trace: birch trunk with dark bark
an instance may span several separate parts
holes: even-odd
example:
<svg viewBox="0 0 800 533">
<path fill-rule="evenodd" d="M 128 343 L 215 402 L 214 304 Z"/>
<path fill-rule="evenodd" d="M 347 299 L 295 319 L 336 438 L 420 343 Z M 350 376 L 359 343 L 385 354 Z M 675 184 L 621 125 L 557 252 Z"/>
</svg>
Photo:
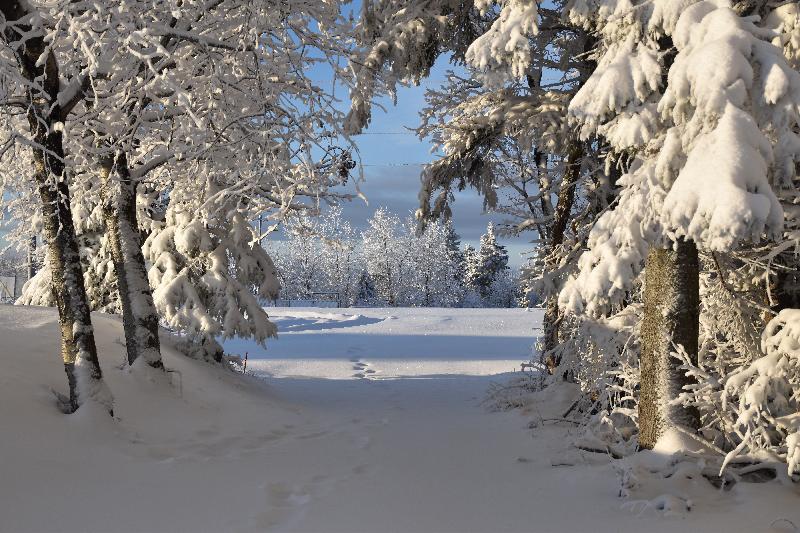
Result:
<svg viewBox="0 0 800 533">
<path fill-rule="evenodd" d="M 675 350 L 673 345 L 681 345 L 693 362 L 697 364 L 699 327 L 699 262 L 697 248 L 692 241 L 679 240 L 674 249 L 652 248 L 647 256 L 645 268 L 644 311 L 641 328 L 639 419 L 639 444 L 641 448 L 652 449 L 661 435 L 669 428 L 677 426 L 694 429 L 698 428 L 698 413 L 694 410 L 669 404 L 690 381 L 678 367 L 680 362 L 669 354 Z"/>
<path fill-rule="evenodd" d="M 61 354 L 69 385 L 69 411 L 76 411 L 86 400 L 97 400 L 111 410 L 111 398 L 103 381 L 98 358 L 76 235 L 70 207 L 70 194 L 64 164 L 63 135 L 55 125 L 62 122 L 69 111 L 58 99 L 60 85 L 58 64 L 52 51 L 46 49 L 42 31 L 30 25 L 35 15 L 27 3 L 9 1 L 0 3 L 0 10 L 6 21 L 2 36 L 9 48 L 15 51 L 21 73 L 27 82 L 26 95 L 28 102 L 27 118 L 31 136 L 34 167 L 33 176 L 42 203 L 43 232 L 48 244 L 47 256 L 52 273 L 53 290 L 58 310 L 61 335 Z"/>
<path fill-rule="evenodd" d="M 548 253 L 545 264 L 545 270 L 549 272 L 555 270 L 555 252 L 564 241 L 564 236 L 574 202 L 576 186 L 580 175 L 581 162 L 584 156 L 584 144 L 577 140 L 573 140 L 568 147 L 564 173 L 553 215 L 553 222 L 550 232 L 550 238 L 548 244 Z M 552 352 L 559 342 L 559 336 L 560 313 L 557 294 L 547 297 L 543 322 L 544 335 L 543 344 L 543 353 Z M 560 363 L 560 358 L 550 355 L 546 359 L 548 370 L 552 375 Z"/>
<path fill-rule="evenodd" d="M 163 370 L 158 332 L 158 317 L 147 275 L 138 228 L 136 209 L 136 195 L 137 181 L 130 176 L 126 154 L 121 154 L 114 159 L 110 157 L 101 162 L 103 213 L 113 260 L 122 312 L 123 326 L 125 335 L 128 364 L 132 365 L 140 356 L 148 366 Z"/>
<path fill-rule="evenodd" d="M 28 280 L 32 279 L 35 275 L 37 271 L 36 264 L 36 253 L 37 239 L 35 235 L 30 238 L 28 242 L 27 263 L 27 278 Z"/>
<path fill-rule="evenodd" d="M 568 143 L 566 149 L 565 169 L 557 199 L 557 203 L 553 212 L 553 221 L 548 233 L 547 254 L 545 261 L 545 272 L 553 272 L 558 266 L 555 252 L 564 242 L 565 232 L 571 216 L 575 198 L 577 184 L 580 177 L 581 164 L 586 152 L 586 145 L 580 141 L 575 133 Z M 545 363 L 550 374 L 554 374 L 561 361 L 560 357 L 553 355 L 553 351 L 560 342 L 559 333 L 561 318 L 561 311 L 558 304 L 558 293 L 548 296 L 545 302 L 545 313 L 543 319 L 543 330 L 542 353 L 546 355 Z M 578 69 L 581 78 L 580 87 L 588 79 L 596 64 L 593 60 L 585 59 Z M 583 31 L 583 42 L 581 48 L 584 55 L 595 48 L 597 41 L 595 37 Z"/>
</svg>

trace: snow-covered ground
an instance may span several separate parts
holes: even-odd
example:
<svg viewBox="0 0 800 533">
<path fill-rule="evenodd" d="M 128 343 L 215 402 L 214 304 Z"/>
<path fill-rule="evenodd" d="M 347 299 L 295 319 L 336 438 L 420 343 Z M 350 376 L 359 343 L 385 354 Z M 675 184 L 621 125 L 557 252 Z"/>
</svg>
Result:
<svg viewBox="0 0 800 533">
<path fill-rule="evenodd" d="M 0 306 L 0 532 L 157 532 L 282 531 L 305 532 L 484 532 L 793 531 L 791 523 L 800 524 L 797 491 L 777 483 L 736 485 L 730 492 L 718 492 L 699 476 L 677 475 L 658 484 L 642 473 L 643 486 L 633 490 L 633 497 L 650 499 L 684 490 L 695 499 L 692 511 L 667 516 L 642 504 L 624 506 L 613 464 L 606 456 L 574 450 L 570 425 L 547 421 L 561 414 L 574 399 L 574 391 L 564 386 L 520 410 L 492 414 L 482 404 L 488 384 L 504 381 L 527 355 L 541 314 L 519 310 L 269 309 L 284 333 L 264 351 L 240 340 L 227 343 L 229 351 L 248 352 L 248 368 L 260 376 L 243 376 L 188 359 L 165 347 L 164 357 L 172 378 L 152 378 L 123 369 L 122 327 L 116 317 L 94 315 L 102 364 L 115 398 L 115 420 L 86 408 L 69 417 L 57 412 L 50 388 L 64 390 L 64 375 L 59 364 L 57 316 L 53 309 Z"/>
<path fill-rule="evenodd" d="M 348 309 L 289 308 L 268 308 L 269 316 L 279 327 L 279 339 L 269 341 L 265 350 L 254 342 L 235 339 L 224 342 L 226 352 L 243 355 L 248 352 L 248 369 L 276 378 L 293 377 L 336 379 L 366 378 L 371 379 L 447 376 L 484 376 L 519 370 L 521 362 L 529 360 L 533 341 L 541 322 L 541 311 L 520 309 L 356 308 Z"/>
</svg>

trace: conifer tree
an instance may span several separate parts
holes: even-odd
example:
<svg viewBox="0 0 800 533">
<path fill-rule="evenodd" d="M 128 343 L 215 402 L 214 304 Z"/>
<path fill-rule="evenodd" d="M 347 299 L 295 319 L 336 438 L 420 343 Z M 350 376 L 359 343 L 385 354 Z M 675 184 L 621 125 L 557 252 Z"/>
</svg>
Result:
<svg viewBox="0 0 800 533">
<path fill-rule="evenodd" d="M 466 244 L 463 251 L 464 263 L 464 275 L 463 282 L 466 289 L 474 292 L 477 294 L 479 290 L 478 281 L 481 272 L 480 263 L 478 257 L 478 253 L 472 245 Z"/>
<path fill-rule="evenodd" d="M 454 263 L 456 270 L 456 276 L 459 281 L 463 279 L 465 266 L 465 259 L 463 251 L 461 249 L 461 241 L 459 236 L 456 232 L 451 220 L 445 221 L 446 238 L 446 245 L 449 252 L 450 260 Z"/>
<path fill-rule="evenodd" d="M 490 222 L 487 227 L 486 233 L 481 236 L 480 245 L 475 259 L 477 268 L 473 282 L 475 286 L 484 298 L 488 297 L 493 283 L 508 269 L 508 255 L 504 247 L 498 243 L 495 235 L 493 223 Z"/>
</svg>

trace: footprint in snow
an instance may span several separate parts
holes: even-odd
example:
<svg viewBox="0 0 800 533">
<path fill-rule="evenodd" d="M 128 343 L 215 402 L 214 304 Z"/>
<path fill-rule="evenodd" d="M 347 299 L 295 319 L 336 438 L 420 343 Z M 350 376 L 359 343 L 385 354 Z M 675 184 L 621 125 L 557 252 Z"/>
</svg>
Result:
<svg viewBox="0 0 800 533">
<path fill-rule="evenodd" d="M 352 377 L 360 379 L 367 379 L 372 375 L 377 373 L 377 371 L 373 369 L 369 368 L 369 363 L 364 362 L 361 358 L 354 358 L 349 361 L 354 363 L 351 369 L 355 372 Z"/>
<path fill-rule="evenodd" d="M 279 482 L 270 484 L 264 487 L 267 494 L 267 509 L 255 516 L 255 525 L 260 529 L 269 529 L 290 523 L 297 517 L 300 509 L 311 501 L 310 491 L 306 487 L 291 486 L 285 483 Z"/>
<path fill-rule="evenodd" d="M 276 527 L 294 528 L 303 515 L 305 507 L 315 499 L 326 494 L 335 489 L 339 478 L 317 474 L 305 483 L 290 483 L 280 482 L 266 483 L 260 486 L 266 493 L 267 508 L 254 517 L 255 527 L 260 530 L 272 529 Z"/>
<path fill-rule="evenodd" d="M 351 469 L 352 474 L 358 476 L 362 476 L 371 473 L 374 469 L 373 465 L 365 464 L 359 464 Z"/>
<path fill-rule="evenodd" d="M 311 433 L 300 435 L 296 437 L 297 439 L 302 440 L 314 439 L 325 436 L 325 435 L 329 434 L 329 431 L 323 430 Z"/>
</svg>

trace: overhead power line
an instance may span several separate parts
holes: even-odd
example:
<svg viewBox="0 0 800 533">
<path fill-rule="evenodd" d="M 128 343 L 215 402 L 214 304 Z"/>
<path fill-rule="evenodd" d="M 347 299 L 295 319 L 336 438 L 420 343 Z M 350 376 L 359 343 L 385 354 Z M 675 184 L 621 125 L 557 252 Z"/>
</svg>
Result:
<svg viewBox="0 0 800 533">
<path fill-rule="evenodd" d="M 361 166 L 368 167 L 390 167 L 413 166 L 424 166 L 430 163 L 419 163 L 407 162 L 405 163 L 393 163 L 375 164 L 365 163 Z"/>
<path fill-rule="evenodd" d="M 356 135 L 356 136 L 365 135 L 415 135 L 416 137 L 416 133 L 408 131 L 404 132 L 363 132 Z"/>
</svg>

